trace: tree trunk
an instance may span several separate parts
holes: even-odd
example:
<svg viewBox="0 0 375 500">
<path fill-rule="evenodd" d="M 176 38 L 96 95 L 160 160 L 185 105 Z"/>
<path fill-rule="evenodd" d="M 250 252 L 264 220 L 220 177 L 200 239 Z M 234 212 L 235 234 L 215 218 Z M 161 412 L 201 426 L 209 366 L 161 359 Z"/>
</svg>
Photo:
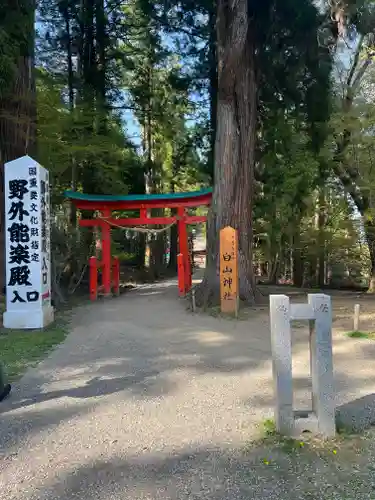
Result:
<svg viewBox="0 0 375 500">
<path fill-rule="evenodd" d="M 176 223 L 171 227 L 170 234 L 169 256 L 168 269 L 171 271 L 177 273 L 177 265 L 178 243 L 178 228 Z M 176 182 L 175 180 L 180 170 L 180 152 L 178 148 L 176 148 L 173 161 L 172 170 L 172 178 L 170 184 L 170 192 L 175 193 L 176 186 Z M 177 209 L 171 209 L 171 216 L 177 216 Z M 174 142 L 174 147 L 176 146 L 176 142 Z"/>
<path fill-rule="evenodd" d="M 81 132 L 88 137 L 95 133 L 94 123 L 94 119 L 96 111 L 95 106 L 95 90 L 97 83 L 97 66 L 95 36 L 94 11 L 94 0 L 81 0 L 79 17 L 80 35 L 79 44 L 78 73 L 80 78 L 76 101 L 77 107 L 81 107 L 85 111 L 81 125 Z M 86 175 L 82 176 L 82 187 L 84 192 L 95 194 L 101 193 L 101 184 L 97 178 L 97 172 L 94 168 L 90 168 L 90 175 Z"/>
<path fill-rule="evenodd" d="M 313 255 L 308 262 L 306 273 L 305 273 L 303 281 L 303 287 L 312 288 L 316 287 L 317 283 L 317 268 L 318 260 L 316 255 Z"/>
<path fill-rule="evenodd" d="M 137 239 L 136 250 L 136 256 L 135 263 L 137 268 L 143 269 L 145 266 L 146 243 L 146 235 L 143 233 L 138 233 Z"/>
<path fill-rule="evenodd" d="M 0 277 L 0 285 L 3 290 L 5 274 L 5 257 L 4 253 L 5 245 L 4 222 L 5 218 L 4 211 L 4 187 L 3 164 L 28 154 L 32 156 L 35 154 L 36 124 L 36 97 L 34 67 L 34 38 L 35 4 L 33 0 L 20 0 L 16 2 L 10 0 L 2 3 L 2 9 L 6 21 L 1 28 L 12 37 L 11 41 L 13 45 L 9 50 L 10 61 L 7 57 L 6 48 L 4 48 L 5 57 L 0 55 L 0 62 L 4 58 L 4 64 L 14 63 L 13 74 L 9 73 L 9 77 L 6 84 L 2 84 L 0 91 L 0 264 L 1 268 Z M 18 28 L 22 25 L 22 30 Z"/>
<path fill-rule="evenodd" d="M 150 271 L 154 279 L 160 279 L 164 274 L 166 267 L 166 259 L 165 255 L 166 243 L 166 239 L 165 232 L 163 232 L 151 237 L 150 246 L 150 261 L 149 265 Z M 159 213 L 153 213 L 154 216 L 162 216 L 162 209 L 153 209 Z"/>
<path fill-rule="evenodd" d="M 152 85 L 152 69 L 150 66 L 149 71 L 149 87 L 150 91 L 145 126 L 145 131 L 146 161 L 146 181 L 145 185 L 147 194 L 156 194 L 160 192 L 160 188 L 157 176 L 157 172 L 161 170 L 160 166 L 156 164 L 154 152 L 153 130 L 152 107 L 151 93 Z M 160 278 L 165 270 L 165 232 L 150 236 L 149 245 L 150 251 L 149 268 L 151 273 L 155 279 Z M 164 216 L 164 209 L 156 208 L 150 211 L 152 217 L 160 217 Z"/>
<path fill-rule="evenodd" d="M 173 272 L 177 272 L 177 265 L 178 243 L 178 235 L 177 226 L 176 224 L 171 227 L 170 236 L 170 259 L 168 264 L 168 268 Z"/>
<path fill-rule="evenodd" d="M 107 131 L 107 92 L 106 77 L 107 61 L 106 54 L 108 42 L 107 31 L 107 22 L 105 10 L 104 0 L 96 0 L 95 6 L 96 22 L 96 43 L 97 59 L 96 92 L 97 116 L 98 123 L 97 128 L 99 134 L 105 135 Z"/>
<path fill-rule="evenodd" d="M 370 259 L 370 274 L 368 292 L 371 293 L 375 293 L 375 224 L 371 221 L 366 221 L 364 225 L 367 243 L 368 244 Z"/>
<path fill-rule="evenodd" d="M 280 269 L 280 254 L 276 253 L 275 257 L 270 262 L 269 270 L 269 274 L 267 280 L 267 284 L 272 285 L 276 285 L 278 280 Z"/>
<path fill-rule="evenodd" d="M 326 250 L 325 226 L 326 218 L 326 206 L 324 188 L 322 185 L 319 189 L 319 201 L 318 224 L 318 264 L 317 283 L 320 288 L 325 287 L 325 272 Z"/>
<path fill-rule="evenodd" d="M 253 181 L 257 115 L 257 87 L 255 71 L 255 50 L 252 30 L 249 25 L 248 4 L 245 0 L 228 3 L 224 0 L 218 0 L 217 30 L 218 50 L 218 97 L 214 176 L 215 180 L 212 204 L 209 214 L 207 232 L 208 240 L 206 272 L 200 289 L 203 294 L 196 300 L 204 306 L 218 303 L 220 292 L 219 269 L 219 231 L 229 225 L 238 230 L 238 262 L 240 298 L 250 304 L 254 304 L 256 296 L 253 266 L 252 232 Z"/>
<path fill-rule="evenodd" d="M 299 228 L 293 239 L 293 267 L 292 271 L 293 277 L 293 285 L 297 287 L 302 287 L 304 278 L 304 268 L 302 256 L 302 252 L 300 239 Z"/>
<path fill-rule="evenodd" d="M 95 36 L 94 13 L 94 0 L 84 0 L 84 9 L 83 13 L 84 17 L 84 25 L 83 32 L 84 30 L 83 47 L 83 99 L 84 103 L 91 112 L 93 119 L 95 112 L 94 104 L 95 94 L 95 89 L 97 82 L 97 64 L 96 55 Z"/>
<path fill-rule="evenodd" d="M 70 13 L 68 8 L 68 4 L 61 3 L 62 15 L 65 21 L 66 41 L 67 74 L 68 85 L 69 107 L 71 113 L 73 117 L 75 103 L 74 92 L 74 73 L 73 64 L 72 41 L 70 22 Z M 71 155 L 71 188 L 73 191 L 77 191 L 77 167 L 74 155 Z M 74 203 L 70 202 L 70 207 L 69 216 L 70 224 L 75 228 L 77 224 L 77 211 Z"/>
<path fill-rule="evenodd" d="M 372 252 L 371 259 L 371 271 L 370 278 L 369 282 L 368 293 L 375 293 L 375 252 Z"/>
<path fill-rule="evenodd" d="M 209 173 L 212 179 L 214 178 L 215 160 L 216 127 L 217 113 L 217 100 L 218 86 L 217 63 L 217 49 L 216 20 L 215 3 L 214 1 L 209 16 L 209 27 L 210 31 L 209 36 L 209 54 L 208 58 L 209 62 L 209 87 L 210 109 L 210 148 L 208 160 Z"/>
</svg>

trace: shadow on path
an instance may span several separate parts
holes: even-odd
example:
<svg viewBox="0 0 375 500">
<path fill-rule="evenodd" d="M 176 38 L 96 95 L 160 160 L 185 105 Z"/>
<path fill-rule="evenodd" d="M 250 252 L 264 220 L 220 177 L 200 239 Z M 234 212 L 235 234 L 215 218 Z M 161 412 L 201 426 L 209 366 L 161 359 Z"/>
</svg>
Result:
<svg viewBox="0 0 375 500">
<path fill-rule="evenodd" d="M 338 427 L 353 432 L 361 432 L 368 429 L 375 424 L 375 394 L 369 394 L 367 395 L 338 406 L 336 409 L 336 419 Z"/>
<path fill-rule="evenodd" d="M 142 455 L 134 459 L 126 458 L 98 459 L 94 463 L 81 466 L 52 484 L 38 490 L 39 499 L 67 500 L 74 498 L 94 499 L 155 500 L 171 499 L 176 500 L 284 500 L 350 498 L 370 499 L 375 492 L 375 487 L 371 488 L 371 468 L 362 463 L 361 476 L 356 476 L 355 484 L 347 480 L 354 471 L 353 464 L 332 460 L 332 454 L 312 449 L 306 446 L 305 450 L 286 453 L 274 446 L 255 443 L 246 450 L 238 451 L 207 449 L 181 451 L 170 456 Z M 349 497 L 348 492 L 355 495 Z"/>
</svg>

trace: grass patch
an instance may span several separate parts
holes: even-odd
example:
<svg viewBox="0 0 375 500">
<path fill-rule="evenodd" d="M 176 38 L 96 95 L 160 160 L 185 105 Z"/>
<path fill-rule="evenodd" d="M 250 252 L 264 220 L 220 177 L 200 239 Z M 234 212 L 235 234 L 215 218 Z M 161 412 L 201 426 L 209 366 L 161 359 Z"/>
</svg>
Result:
<svg viewBox="0 0 375 500">
<path fill-rule="evenodd" d="M 67 316 L 62 315 L 57 317 L 54 323 L 42 330 L 15 330 L 0 328 L 0 359 L 4 366 L 10 382 L 13 382 L 22 376 L 28 368 L 34 366 L 46 356 L 53 348 L 64 340 L 68 332 L 68 321 Z"/>
<path fill-rule="evenodd" d="M 289 455 L 296 452 L 305 446 L 305 442 L 300 439 L 296 439 L 282 435 L 277 432 L 275 423 L 273 419 L 267 419 L 263 421 L 263 437 L 262 441 L 264 445 L 269 445 L 274 446 L 280 450 L 284 453 Z"/>
<path fill-rule="evenodd" d="M 355 331 L 351 331 L 346 334 L 346 335 L 351 338 L 358 338 L 362 339 L 375 340 L 375 332 L 371 332 Z"/>
<path fill-rule="evenodd" d="M 266 447 L 270 447 L 281 452 L 286 455 L 291 455 L 310 454 L 312 453 L 321 458 L 331 458 L 336 455 L 342 448 L 353 451 L 356 448 L 363 437 L 345 426 L 338 420 L 336 423 L 336 429 L 337 433 L 335 438 L 331 439 L 324 439 L 313 434 L 307 433 L 298 438 L 291 437 L 282 435 L 277 432 L 275 423 L 273 419 L 265 419 L 262 424 L 262 437 L 258 443 Z"/>
<path fill-rule="evenodd" d="M 267 419 L 263 421 L 263 428 L 264 436 L 267 437 L 276 436 L 277 434 L 275 421 L 272 419 Z"/>
<path fill-rule="evenodd" d="M 295 439 L 280 435 L 276 430 L 274 421 L 269 419 L 262 422 L 262 437 L 249 443 L 244 450 L 247 460 L 247 469 L 252 468 L 251 473 L 256 475 L 257 486 L 261 480 L 264 490 L 277 491 L 280 487 L 280 494 L 276 494 L 277 498 L 301 499 L 350 500 L 357 498 L 375 498 L 371 493 L 369 486 L 373 484 L 374 442 L 374 428 L 365 435 L 353 437 L 345 434 L 346 430 L 342 428 L 342 432 L 333 439 L 325 439 L 311 434 Z"/>
</svg>

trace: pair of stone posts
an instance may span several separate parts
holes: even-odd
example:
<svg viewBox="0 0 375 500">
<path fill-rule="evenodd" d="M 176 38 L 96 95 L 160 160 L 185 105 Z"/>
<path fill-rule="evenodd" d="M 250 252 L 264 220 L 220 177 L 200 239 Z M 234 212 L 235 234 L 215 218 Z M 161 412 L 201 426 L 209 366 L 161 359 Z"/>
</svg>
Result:
<svg viewBox="0 0 375 500">
<path fill-rule="evenodd" d="M 270 295 L 270 320 L 275 400 L 275 418 L 277 431 L 284 435 L 297 436 L 306 430 L 328 438 L 335 436 L 335 412 L 333 382 L 332 339 L 331 329 L 332 323 L 331 301 L 329 296 L 324 294 L 308 294 L 308 303 L 302 304 L 291 304 L 289 298 L 285 295 Z M 294 411 L 293 402 L 292 356 L 291 320 L 309 320 L 310 331 L 309 336 L 311 379 L 312 383 L 312 412 L 306 412 Z"/>
</svg>

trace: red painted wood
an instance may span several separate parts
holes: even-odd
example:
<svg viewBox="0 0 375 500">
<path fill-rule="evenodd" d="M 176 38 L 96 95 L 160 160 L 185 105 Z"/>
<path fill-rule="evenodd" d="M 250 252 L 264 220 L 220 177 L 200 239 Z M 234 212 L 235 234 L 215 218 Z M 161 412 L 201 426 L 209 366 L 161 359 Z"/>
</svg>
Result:
<svg viewBox="0 0 375 500">
<path fill-rule="evenodd" d="M 184 262 L 184 258 L 183 254 L 179 253 L 177 256 L 177 260 L 178 278 L 178 283 L 179 295 L 181 296 L 185 296 L 185 281 Z"/>
<path fill-rule="evenodd" d="M 144 220 L 147 218 L 148 218 L 147 211 L 147 209 L 142 207 L 141 209 L 140 207 L 140 218 Z"/>
<path fill-rule="evenodd" d="M 102 258 L 103 262 L 102 271 L 102 279 L 104 290 L 104 294 L 108 296 L 111 292 L 111 234 L 111 229 L 108 223 L 102 224 Z M 109 210 L 105 210 L 102 214 L 106 219 L 111 215 Z"/>
<path fill-rule="evenodd" d="M 91 256 L 89 260 L 89 284 L 90 296 L 90 300 L 94 301 L 97 300 L 98 290 L 98 277 L 97 260 L 95 256 Z"/>
<path fill-rule="evenodd" d="M 179 253 L 183 254 L 184 270 L 184 276 L 185 294 L 189 289 L 189 280 L 190 282 L 189 274 L 191 273 L 190 266 L 189 251 L 188 238 L 187 227 L 185 219 L 185 211 L 184 207 L 178 207 L 178 231 L 179 249 Z"/>
<path fill-rule="evenodd" d="M 101 227 L 105 224 L 102 220 L 98 219 L 79 219 L 79 225 L 82 227 L 94 227 L 92 226 Z"/>
<path fill-rule="evenodd" d="M 84 200 L 77 200 L 73 199 L 71 200 L 77 208 L 87 210 L 98 210 L 102 211 L 109 210 L 124 210 L 128 209 L 130 210 L 139 209 L 141 206 L 146 209 L 159 208 L 171 208 L 188 207 L 207 206 L 211 204 L 212 194 L 206 194 L 199 197 L 194 197 L 190 198 L 188 197 L 177 200 L 150 200 L 141 202 L 135 201 L 96 202 Z"/>
<path fill-rule="evenodd" d="M 187 224 L 202 223 L 207 221 L 207 216 L 191 216 L 187 215 L 185 218 L 185 220 Z"/>
</svg>

